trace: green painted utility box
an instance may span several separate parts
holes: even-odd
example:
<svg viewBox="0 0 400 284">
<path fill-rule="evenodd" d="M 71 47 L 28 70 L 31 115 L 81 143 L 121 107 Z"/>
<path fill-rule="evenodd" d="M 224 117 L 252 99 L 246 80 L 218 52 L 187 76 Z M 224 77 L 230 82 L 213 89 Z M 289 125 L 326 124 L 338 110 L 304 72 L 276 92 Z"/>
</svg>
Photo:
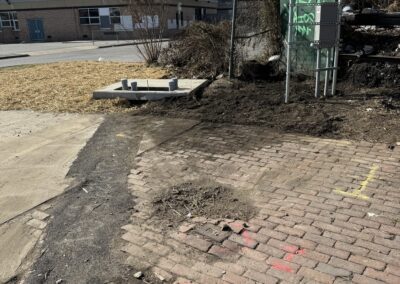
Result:
<svg viewBox="0 0 400 284">
<path fill-rule="evenodd" d="M 323 3 L 333 3 L 336 1 L 328 0 L 294 0 L 292 1 L 300 5 L 293 8 L 293 23 L 297 25 L 293 25 L 293 38 L 295 42 L 291 51 L 292 71 L 295 73 L 301 73 L 309 75 L 313 75 L 313 70 L 315 69 L 316 59 L 316 50 L 310 46 L 314 41 L 315 19 L 316 14 L 316 5 Z M 287 41 L 288 21 L 288 10 L 289 0 L 280 0 L 280 10 L 282 22 L 281 21 L 282 26 L 281 27 L 283 36 Z M 324 53 L 322 53 L 321 60 L 324 65 L 326 58 Z M 284 55 L 286 55 L 286 43 L 285 46 L 285 50 Z"/>
</svg>

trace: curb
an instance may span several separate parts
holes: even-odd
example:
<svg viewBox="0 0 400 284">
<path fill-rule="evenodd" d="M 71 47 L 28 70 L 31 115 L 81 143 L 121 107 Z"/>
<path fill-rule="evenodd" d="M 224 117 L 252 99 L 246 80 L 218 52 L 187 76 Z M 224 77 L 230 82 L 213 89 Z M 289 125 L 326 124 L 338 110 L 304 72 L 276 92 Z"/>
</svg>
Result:
<svg viewBox="0 0 400 284">
<path fill-rule="evenodd" d="M 11 54 L 13 55 L 9 55 L 1 56 L 0 54 L 0 60 L 7 59 L 17 58 L 22 57 L 28 57 L 31 55 L 27 54 Z"/>
<path fill-rule="evenodd" d="M 116 44 L 108 45 L 98 46 L 98 49 L 109 48 L 123 46 L 135 45 L 139 45 L 144 43 L 147 41 L 143 41 L 139 42 L 129 43 Z M 165 40 L 161 40 L 161 42 L 167 42 L 172 40 L 170 39 L 163 39 Z"/>
</svg>

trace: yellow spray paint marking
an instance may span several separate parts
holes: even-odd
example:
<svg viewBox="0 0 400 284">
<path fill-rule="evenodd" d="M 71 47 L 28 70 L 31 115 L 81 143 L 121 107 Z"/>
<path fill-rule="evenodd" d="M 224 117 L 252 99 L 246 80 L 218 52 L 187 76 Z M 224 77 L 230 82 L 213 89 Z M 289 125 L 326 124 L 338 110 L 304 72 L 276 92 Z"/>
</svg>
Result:
<svg viewBox="0 0 400 284">
<path fill-rule="evenodd" d="M 365 180 L 361 182 L 360 187 L 352 192 L 348 192 L 338 189 L 334 190 L 334 192 L 345 196 L 348 196 L 365 200 L 367 200 L 370 198 L 366 195 L 362 194 L 362 193 L 366 188 L 369 182 L 374 178 L 375 174 L 375 173 L 379 167 L 377 165 L 373 165 Z"/>
</svg>

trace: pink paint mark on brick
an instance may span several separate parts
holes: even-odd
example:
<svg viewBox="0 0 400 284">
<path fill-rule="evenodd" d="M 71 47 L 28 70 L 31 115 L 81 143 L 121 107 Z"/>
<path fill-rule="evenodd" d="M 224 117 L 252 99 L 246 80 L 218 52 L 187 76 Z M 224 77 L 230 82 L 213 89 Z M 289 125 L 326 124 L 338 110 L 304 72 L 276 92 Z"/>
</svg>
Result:
<svg viewBox="0 0 400 284">
<path fill-rule="evenodd" d="M 305 254 L 305 249 L 300 249 L 295 252 L 295 253 L 299 255 L 301 255 Z"/>
<path fill-rule="evenodd" d="M 293 273 L 293 269 L 290 267 L 281 263 L 277 263 L 273 264 L 272 268 L 276 270 L 284 271 L 286 272 Z"/>
<path fill-rule="evenodd" d="M 286 245 L 282 248 L 286 251 L 292 253 L 296 253 L 297 250 L 298 252 L 298 247 L 289 245 Z"/>
<path fill-rule="evenodd" d="M 248 245 L 249 246 L 254 242 L 253 237 L 252 239 L 248 231 L 246 230 L 245 229 L 242 233 L 242 235 L 244 243 Z"/>
<path fill-rule="evenodd" d="M 232 230 L 233 231 L 238 234 L 244 229 L 244 223 L 239 221 L 235 221 L 228 224 L 228 225 Z"/>
<path fill-rule="evenodd" d="M 297 255 L 301 255 L 305 254 L 305 250 L 304 249 L 300 249 L 298 250 L 297 250 L 293 253 L 287 254 L 284 258 L 285 261 L 290 261 L 288 262 L 292 261 L 296 254 Z"/>
<path fill-rule="evenodd" d="M 285 261 L 290 261 L 288 262 L 292 261 L 295 255 L 293 254 L 287 254 L 284 258 Z"/>
</svg>

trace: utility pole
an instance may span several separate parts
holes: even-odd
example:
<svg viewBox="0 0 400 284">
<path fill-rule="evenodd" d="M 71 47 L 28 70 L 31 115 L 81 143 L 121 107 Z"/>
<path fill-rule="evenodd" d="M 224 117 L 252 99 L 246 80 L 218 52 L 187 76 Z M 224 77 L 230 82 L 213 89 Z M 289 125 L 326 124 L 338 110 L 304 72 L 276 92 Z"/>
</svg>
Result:
<svg viewBox="0 0 400 284">
<path fill-rule="evenodd" d="M 231 42 L 229 60 L 229 79 L 232 79 L 234 74 L 234 62 L 235 44 L 236 24 L 236 20 L 237 4 L 237 0 L 233 0 L 232 14 L 232 18 L 231 37 Z"/>
</svg>

